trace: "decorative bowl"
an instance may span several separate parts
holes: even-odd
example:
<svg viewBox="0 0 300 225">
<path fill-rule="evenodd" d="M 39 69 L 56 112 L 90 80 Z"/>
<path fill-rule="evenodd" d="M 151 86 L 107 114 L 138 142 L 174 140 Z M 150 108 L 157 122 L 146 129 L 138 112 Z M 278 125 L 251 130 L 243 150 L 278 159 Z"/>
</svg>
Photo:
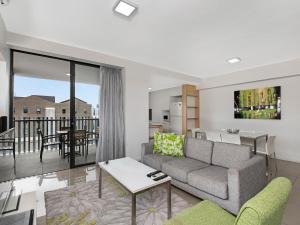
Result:
<svg viewBox="0 0 300 225">
<path fill-rule="evenodd" d="M 229 128 L 231 129 L 227 129 L 227 133 L 232 134 L 238 134 L 240 130 L 235 128 Z"/>
</svg>

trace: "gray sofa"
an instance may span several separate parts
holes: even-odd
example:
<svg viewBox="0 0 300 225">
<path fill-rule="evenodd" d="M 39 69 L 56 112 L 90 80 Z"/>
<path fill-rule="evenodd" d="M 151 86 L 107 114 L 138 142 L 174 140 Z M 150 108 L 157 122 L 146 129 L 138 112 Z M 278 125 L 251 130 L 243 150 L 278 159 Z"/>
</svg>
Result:
<svg viewBox="0 0 300 225">
<path fill-rule="evenodd" d="M 153 144 L 148 143 L 142 144 L 142 162 L 147 165 L 157 170 L 160 170 L 172 177 L 172 184 L 177 187 L 186 191 L 202 199 L 207 199 L 212 201 L 234 214 L 237 214 L 243 204 L 249 199 L 259 192 L 266 184 L 266 170 L 265 159 L 261 156 L 253 155 L 250 146 L 239 145 L 206 141 L 193 138 L 186 138 L 185 142 L 184 151 L 185 157 L 181 158 L 166 156 L 162 156 L 159 154 L 153 154 Z"/>
</svg>

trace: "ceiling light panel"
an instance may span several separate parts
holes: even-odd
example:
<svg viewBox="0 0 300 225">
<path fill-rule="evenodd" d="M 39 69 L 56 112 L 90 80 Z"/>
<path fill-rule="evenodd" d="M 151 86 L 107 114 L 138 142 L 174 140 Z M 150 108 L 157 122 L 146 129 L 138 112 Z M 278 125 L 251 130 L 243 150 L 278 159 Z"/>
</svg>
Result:
<svg viewBox="0 0 300 225">
<path fill-rule="evenodd" d="M 227 62 L 231 64 L 233 64 L 241 62 L 241 58 L 235 57 L 234 58 L 228 59 Z"/>
<path fill-rule="evenodd" d="M 114 11 L 128 17 L 138 8 L 132 4 L 125 1 L 120 0 L 119 2 L 118 0 L 118 2 L 114 8 Z"/>
</svg>

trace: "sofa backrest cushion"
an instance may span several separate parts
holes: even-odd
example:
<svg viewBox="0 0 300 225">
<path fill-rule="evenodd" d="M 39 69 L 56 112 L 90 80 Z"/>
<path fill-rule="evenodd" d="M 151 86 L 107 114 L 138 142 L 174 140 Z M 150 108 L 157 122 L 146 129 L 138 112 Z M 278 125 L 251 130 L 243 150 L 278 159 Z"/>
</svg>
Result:
<svg viewBox="0 0 300 225">
<path fill-rule="evenodd" d="M 202 161 L 203 162 L 207 162 L 205 163 L 211 164 L 212 153 L 213 147 L 213 142 L 199 139 L 188 137 L 187 137 L 185 141 L 185 146 L 184 150 L 185 154 L 186 157 Z"/>
<path fill-rule="evenodd" d="M 229 168 L 233 168 L 238 167 L 243 164 L 243 161 L 249 160 L 252 156 L 251 146 L 241 145 L 231 144 L 227 143 L 215 142 L 214 144 L 212 156 L 212 164 L 215 165 L 224 167 Z"/>
</svg>

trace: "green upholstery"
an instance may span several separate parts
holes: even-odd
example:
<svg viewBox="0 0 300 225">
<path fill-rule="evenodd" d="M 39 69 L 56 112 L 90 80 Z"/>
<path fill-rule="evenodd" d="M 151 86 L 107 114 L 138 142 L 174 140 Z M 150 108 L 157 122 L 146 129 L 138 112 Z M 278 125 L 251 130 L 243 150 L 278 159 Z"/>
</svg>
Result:
<svg viewBox="0 0 300 225">
<path fill-rule="evenodd" d="M 154 136 L 154 140 L 153 153 L 158 154 L 160 154 L 164 156 L 171 156 L 180 157 L 184 156 L 183 150 L 184 144 L 185 135 L 177 135 L 170 133 L 165 133 L 155 132 Z"/>
<path fill-rule="evenodd" d="M 159 132 L 155 132 L 154 135 L 154 140 L 153 153 L 161 153 L 162 149 L 163 137 L 164 134 Z"/>
<path fill-rule="evenodd" d="M 184 156 L 183 152 L 184 142 L 184 135 L 179 135 L 166 133 L 163 135 L 162 150 L 161 155 L 166 156 L 171 156 L 180 157 Z"/>
<path fill-rule="evenodd" d="M 209 201 L 205 200 L 196 205 L 195 206 L 184 211 L 172 219 L 166 222 L 165 225 L 234 225 L 235 219 L 236 218 L 221 208 L 217 205 Z"/>
<path fill-rule="evenodd" d="M 191 208 L 184 211 L 165 223 L 165 225 L 281 225 L 283 214 L 288 200 L 288 196 L 291 190 L 292 186 L 291 182 L 287 178 L 279 177 L 270 182 L 263 190 L 254 197 L 246 202 L 241 209 L 237 217 L 236 218 L 215 204 L 209 201 L 204 201 Z"/>
<path fill-rule="evenodd" d="M 254 197 L 245 203 L 239 213 L 236 221 L 235 225 L 281 225 L 282 221 L 283 214 L 287 203 L 289 194 L 291 190 L 292 186 L 291 182 L 287 178 L 279 177 L 270 182 L 265 188 Z"/>
</svg>

